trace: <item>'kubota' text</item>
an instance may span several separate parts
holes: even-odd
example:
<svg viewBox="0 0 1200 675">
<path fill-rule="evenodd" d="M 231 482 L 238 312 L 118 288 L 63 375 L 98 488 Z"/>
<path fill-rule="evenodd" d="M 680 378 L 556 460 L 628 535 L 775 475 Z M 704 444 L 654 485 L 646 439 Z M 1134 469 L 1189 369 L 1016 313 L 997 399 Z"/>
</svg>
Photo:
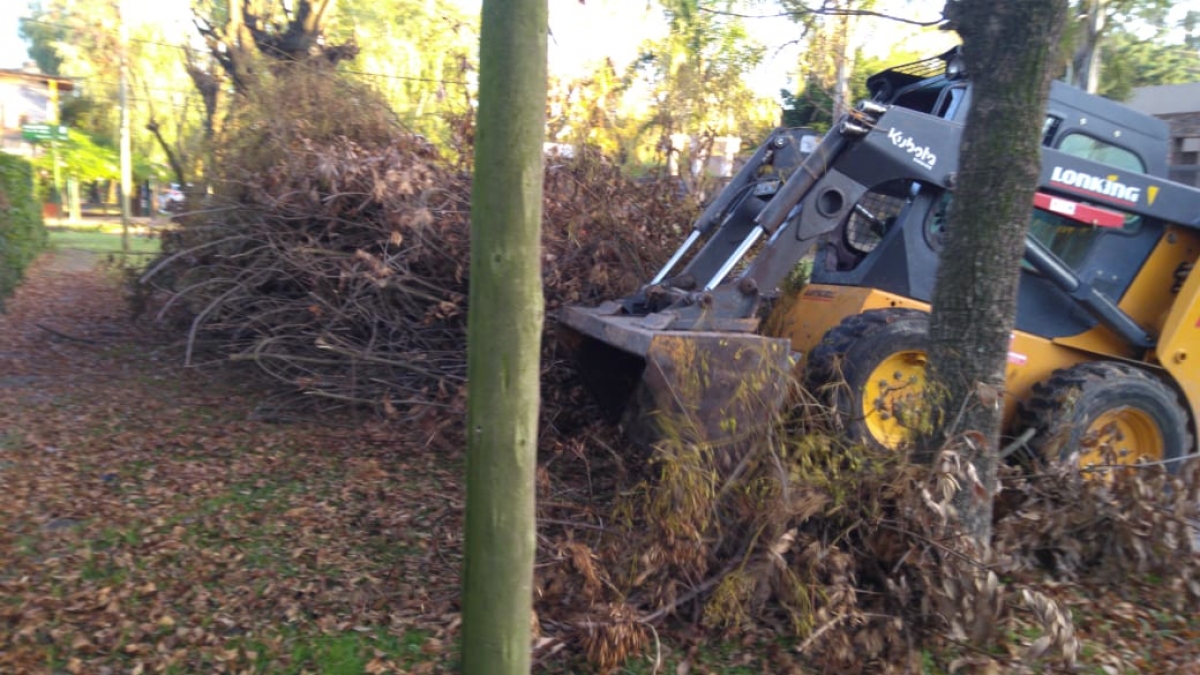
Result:
<svg viewBox="0 0 1200 675">
<path fill-rule="evenodd" d="M 890 128 L 887 135 L 889 140 L 897 147 L 913 155 L 913 160 L 919 165 L 931 171 L 937 160 L 936 155 L 930 150 L 928 146 L 918 146 L 914 141 L 912 137 L 904 135 L 901 131 L 894 128 Z"/>
</svg>

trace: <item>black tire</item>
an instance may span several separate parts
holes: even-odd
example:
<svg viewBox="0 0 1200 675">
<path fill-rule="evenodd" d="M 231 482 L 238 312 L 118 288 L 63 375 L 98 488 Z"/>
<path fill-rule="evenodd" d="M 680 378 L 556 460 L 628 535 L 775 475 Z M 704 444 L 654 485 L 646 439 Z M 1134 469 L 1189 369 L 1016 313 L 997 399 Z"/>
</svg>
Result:
<svg viewBox="0 0 1200 675">
<path fill-rule="evenodd" d="M 903 307 L 867 311 L 847 318 L 828 332 L 808 357 L 805 369 L 805 387 L 821 402 L 829 406 L 836 422 L 850 438 L 877 448 L 897 449 L 908 441 L 908 430 L 922 409 L 912 405 L 923 398 L 923 374 L 916 380 L 916 367 L 923 373 L 924 359 L 928 352 L 928 313 Z M 878 378 L 877 370 L 890 360 L 914 361 L 911 368 L 902 368 Z M 876 387 L 896 394 L 880 395 Z"/>
<path fill-rule="evenodd" d="M 1189 425 L 1189 415 L 1175 390 L 1161 380 L 1134 366 L 1116 362 L 1089 362 L 1056 371 L 1045 381 L 1034 386 L 1032 393 L 1019 407 L 1016 432 L 1033 429 L 1035 434 L 1027 446 L 1030 451 L 1025 458 L 1037 461 L 1065 461 L 1085 467 L 1097 463 L 1134 463 L 1142 459 L 1152 461 L 1177 459 L 1193 451 L 1193 439 Z M 1166 468 L 1172 472 L 1177 471 L 1180 463 L 1167 461 Z"/>
</svg>

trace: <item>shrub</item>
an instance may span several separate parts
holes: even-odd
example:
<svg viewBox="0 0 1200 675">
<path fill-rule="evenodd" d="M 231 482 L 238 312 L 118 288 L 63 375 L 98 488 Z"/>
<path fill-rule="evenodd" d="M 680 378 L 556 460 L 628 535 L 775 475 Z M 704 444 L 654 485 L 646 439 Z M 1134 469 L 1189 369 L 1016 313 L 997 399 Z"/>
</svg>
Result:
<svg viewBox="0 0 1200 675">
<path fill-rule="evenodd" d="M 32 170 L 30 164 L 22 158 L 0 153 L 0 310 L 4 309 L 2 301 L 12 293 L 21 280 L 25 269 L 41 250 L 46 247 L 48 240 L 38 205 L 32 193 Z"/>
</svg>

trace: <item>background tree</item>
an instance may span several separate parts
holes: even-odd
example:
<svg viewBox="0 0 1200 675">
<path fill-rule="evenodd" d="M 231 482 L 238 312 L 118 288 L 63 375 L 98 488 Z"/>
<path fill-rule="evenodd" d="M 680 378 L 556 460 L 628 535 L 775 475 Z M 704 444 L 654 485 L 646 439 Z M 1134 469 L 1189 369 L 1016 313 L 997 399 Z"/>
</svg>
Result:
<svg viewBox="0 0 1200 675">
<path fill-rule="evenodd" d="M 42 72 L 54 75 L 61 75 L 62 58 L 53 46 L 67 38 L 66 27 L 36 20 L 22 20 L 19 27 L 19 35 L 28 45 L 27 52 Z M 46 16 L 46 12 L 40 2 L 29 2 L 28 8 L 30 17 Z"/>
<path fill-rule="evenodd" d="M 1067 78 L 1070 83 L 1091 93 L 1102 92 L 1103 69 L 1107 68 L 1112 51 L 1110 43 L 1112 36 L 1119 34 L 1132 35 L 1129 30 L 1159 32 L 1160 38 L 1173 4 L 1170 0 L 1075 0 L 1070 9 L 1071 21 L 1067 22 L 1065 34 L 1070 47 Z"/>
<path fill-rule="evenodd" d="M 229 0 L 215 2 L 204 12 L 196 10 L 195 23 L 198 31 L 205 40 L 212 57 L 228 77 L 235 89 L 244 90 L 273 65 L 317 59 L 323 59 L 334 64 L 354 58 L 358 49 L 353 42 L 330 44 L 324 40 L 326 22 L 333 13 L 337 0 L 299 0 L 292 2 L 281 0 Z"/>
<path fill-rule="evenodd" d="M 808 81 L 818 83 L 822 91 L 829 96 L 830 119 L 837 119 L 848 110 L 853 100 L 852 87 L 857 51 L 854 46 L 859 16 L 854 11 L 870 10 L 875 0 L 829 0 L 816 9 L 792 1 L 793 16 L 804 29 L 807 36 L 807 48 L 801 53 L 800 66 Z"/>
<path fill-rule="evenodd" d="M 463 672 L 467 675 L 522 675 L 529 672 L 534 553 L 536 549 L 535 483 L 541 337 L 544 308 L 540 268 L 540 239 L 547 74 L 548 7 L 546 0 L 483 0 L 480 48 L 479 122 L 475 147 L 475 175 L 471 198 L 471 253 L 468 328 L 468 439 L 465 567 L 463 577 Z"/>
<path fill-rule="evenodd" d="M 198 54 L 189 47 L 184 48 L 184 68 L 202 102 L 204 151 L 202 161 L 209 165 L 213 160 L 211 151 L 234 102 L 228 91 L 245 95 L 276 69 L 297 63 L 316 61 L 333 65 L 353 59 L 358 52 L 353 40 L 333 42 L 326 39 L 326 29 L 334 14 L 337 0 L 207 0 L 193 5 L 194 24 L 207 49 L 207 54 Z"/>
<path fill-rule="evenodd" d="M 1200 37 L 1196 35 L 1197 23 L 1200 13 L 1189 12 L 1178 26 L 1164 25 L 1149 35 L 1139 35 L 1129 30 L 1116 29 L 1106 38 L 1102 72 L 1098 91 L 1102 95 L 1119 100 L 1127 100 L 1136 87 L 1194 82 L 1200 78 Z"/>
<path fill-rule="evenodd" d="M 355 43 L 359 54 L 344 70 L 368 80 L 391 104 L 396 113 L 406 125 L 433 140 L 443 143 L 450 132 L 445 113 L 461 114 L 471 106 L 469 82 L 477 69 L 478 17 L 468 16 L 460 3 L 450 0 L 342 0 L 337 16 L 330 21 L 327 32 L 331 40 Z"/>
<path fill-rule="evenodd" d="M 801 88 L 795 93 L 786 89 L 780 91 L 783 102 L 782 123 L 786 126 L 809 126 L 822 131 L 827 130 L 834 120 L 835 103 L 834 93 L 827 81 L 814 72 L 808 72 L 805 77 Z M 869 97 L 866 81 L 870 75 L 892 66 L 924 58 L 927 54 L 916 55 L 905 52 L 895 52 L 885 60 L 866 56 L 859 51 L 854 60 L 856 66 L 849 78 L 849 100 L 852 104 Z"/>
<path fill-rule="evenodd" d="M 946 17 L 963 38 L 963 54 L 973 85 L 973 98 L 962 140 L 957 188 L 948 215 L 946 239 L 933 295 L 930 334 L 930 388 L 943 413 L 932 442 L 941 443 L 950 432 L 972 443 L 960 446 L 978 474 L 979 486 L 963 485 L 958 505 L 965 527 L 981 543 L 989 537 L 1007 351 L 1015 317 L 1018 274 L 1040 168 L 1041 130 L 1060 37 L 1067 11 L 1067 0 L 1010 0 L 1001 4 L 986 0 L 952 0 L 945 5 Z"/>
<path fill-rule="evenodd" d="M 115 181 L 119 179 L 119 158 L 115 149 L 111 147 L 95 143 L 91 136 L 70 129 L 67 140 L 60 142 L 58 146 L 58 159 L 68 175 L 87 183 L 98 181 Z M 36 167 L 48 173 L 53 170 L 54 155 L 50 153 L 42 153 L 31 162 Z M 148 169 L 144 165 L 139 168 L 144 176 Z"/>
<path fill-rule="evenodd" d="M 551 78 L 548 96 L 548 113 L 547 136 L 553 141 L 596 148 L 622 162 L 636 156 L 636 125 L 621 113 L 622 97 L 631 88 L 632 80 L 628 73 L 623 77 L 619 75 L 611 60 L 607 60 L 587 76 L 571 79 Z"/>
<path fill-rule="evenodd" d="M 120 123 L 117 73 L 120 60 L 118 33 L 120 18 L 113 3 L 77 3 L 64 0 L 47 0 L 29 4 L 29 16 L 22 23 L 22 35 L 41 69 L 75 79 L 76 91 L 61 100 L 61 120 L 66 126 L 90 136 L 90 141 L 100 148 L 116 148 Z M 138 179 L 150 178 L 166 158 L 148 127 L 152 122 L 173 145 L 167 146 L 191 168 L 191 158 L 198 154 L 196 146 L 200 109 L 193 91 L 179 82 L 187 80 L 181 58 L 183 50 L 175 44 L 183 41 L 183 34 L 170 34 L 168 28 L 155 21 L 137 21 L 135 17 L 126 17 L 131 32 L 128 46 L 132 144 Z"/>
<path fill-rule="evenodd" d="M 655 130 L 658 148 L 670 153 L 673 135 L 693 137 L 727 135 L 759 136 L 764 129 L 754 129 L 754 120 L 744 114 L 753 108 L 754 95 L 742 77 L 761 62 L 765 49 L 750 37 L 741 20 L 728 11 L 734 2 L 727 0 L 721 5 L 722 11 L 712 11 L 697 0 L 663 0 L 662 5 L 670 30 L 665 38 L 645 44 L 634 70 L 647 80 L 653 93 L 653 117 L 643 125 L 643 132 Z"/>
</svg>

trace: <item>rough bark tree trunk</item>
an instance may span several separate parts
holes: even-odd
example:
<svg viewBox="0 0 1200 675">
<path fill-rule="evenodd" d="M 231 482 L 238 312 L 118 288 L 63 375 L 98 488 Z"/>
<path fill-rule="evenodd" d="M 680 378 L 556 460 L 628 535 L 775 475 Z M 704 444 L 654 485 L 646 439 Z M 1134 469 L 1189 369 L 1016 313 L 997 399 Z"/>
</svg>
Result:
<svg viewBox="0 0 1200 675">
<path fill-rule="evenodd" d="M 530 634 L 535 537 L 535 479 L 540 347 L 544 311 L 540 267 L 540 245 L 546 88 L 548 0 L 484 0 L 482 8 L 479 103 L 471 213 L 472 224 L 468 332 L 468 427 L 466 547 L 463 589 L 463 672 L 467 675 L 526 675 L 530 668 Z"/>
<path fill-rule="evenodd" d="M 930 332 L 930 378 L 943 414 L 934 421 L 941 426 L 930 440 L 939 444 L 951 438 L 972 440 L 976 448 L 963 447 L 978 476 L 981 486 L 964 485 L 957 504 L 966 530 L 984 547 L 989 539 L 1007 354 L 1016 311 L 1016 291 L 1021 257 L 1040 168 L 1040 139 L 1054 57 L 1067 14 L 1067 0 L 950 0 L 945 12 L 963 39 L 963 54 L 973 85 L 972 102 L 964 131 L 957 188 L 949 212 L 946 240 L 934 292 Z"/>
</svg>

